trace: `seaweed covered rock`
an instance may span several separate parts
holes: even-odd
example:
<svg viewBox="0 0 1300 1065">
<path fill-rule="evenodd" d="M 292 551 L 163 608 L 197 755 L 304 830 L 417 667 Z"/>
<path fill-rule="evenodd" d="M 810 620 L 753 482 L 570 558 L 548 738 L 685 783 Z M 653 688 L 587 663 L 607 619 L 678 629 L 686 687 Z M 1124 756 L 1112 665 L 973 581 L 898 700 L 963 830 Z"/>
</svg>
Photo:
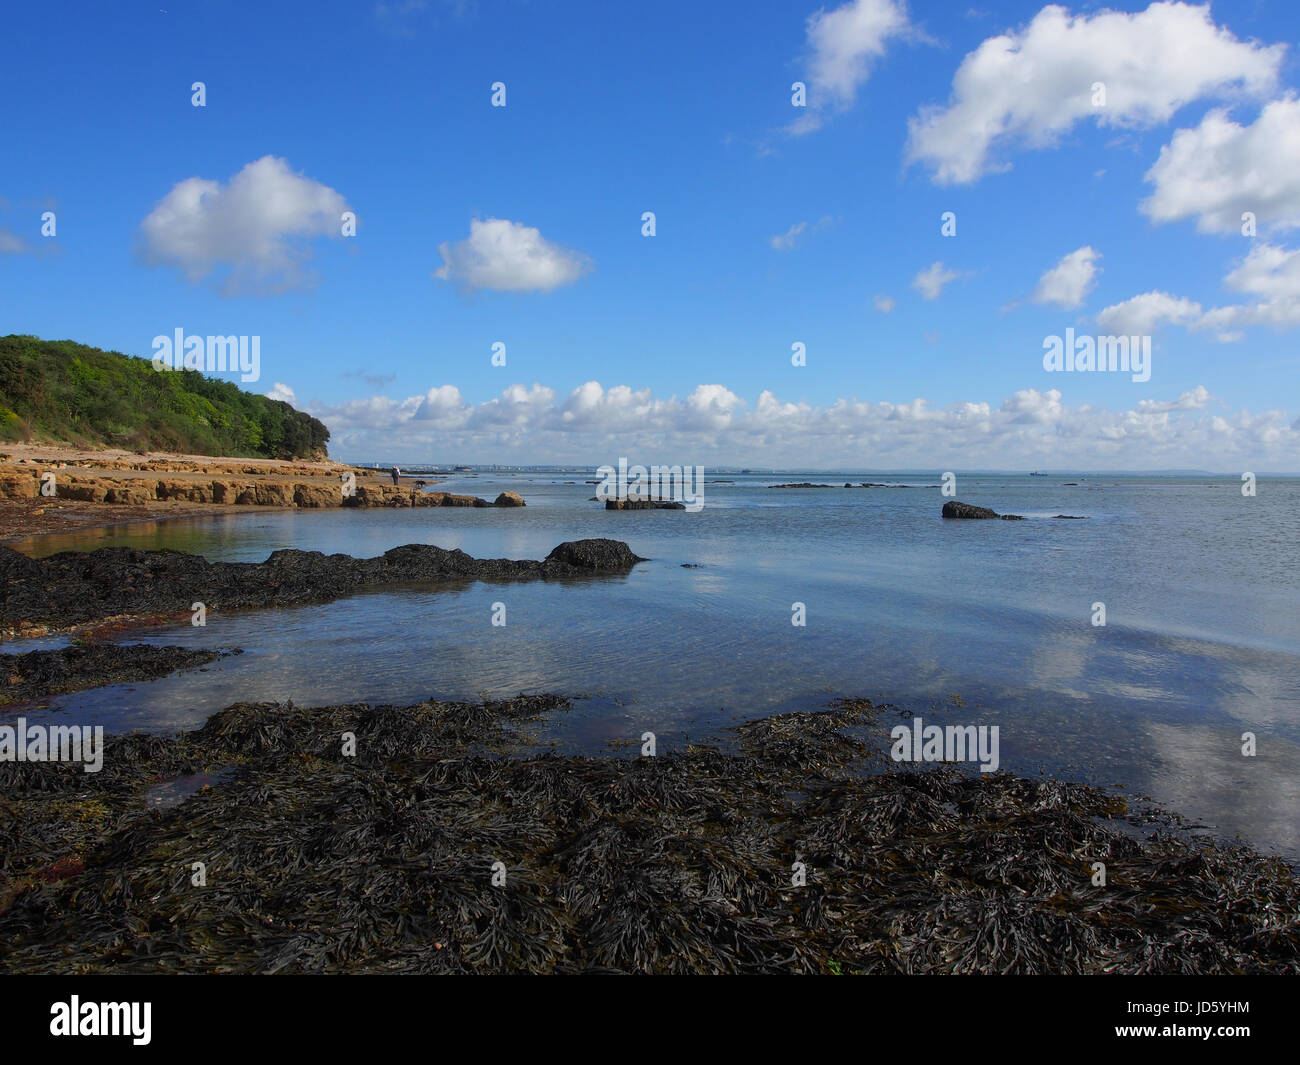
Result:
<svg viewBox="0 0 1300 1065">
<path fill-rule="evenodd" d="M 1006 515 L 1000 514 L 991 509 L 967 504 L 955 500 L 951 500 L 944 503 L 942 509 L 942 517 L 946 519 L 983 519 L 1024 520 L 1018 515 Z"/>
<path fill-rule="evenodd" d="M 331 600 L 364 589 L 458 580 L 528 580 L 625 571 L 641 560 L 621 541 L 599 539 L 560 544 L 545 561 L 474 558 L 463 551 L 418 544 L 394 548 L 378 558 L 359 559 L 346 555 L 289 549 L 276 551 L 263 563 L 209 562 L 205 557 L 173 550 L 143 550 L 121 547 L 103 548 L 90 552 L 64 552 L 37 560 L 0 546 L 0 626 L 18 630 L 38 624 L 65 627 L 117 616 L 172 615 L 189 611 L 196 600 L 213 609 L 278 606 Z"/>
<path fill-rule="evenodd" d="M 644 559 L 634 554 L 625 542 L 600 538 L 568 542 L 559 545 L 548 555 L 544 565 L 551 566 L 556 570 L 571 569 L 591 571 L 625 571 Z"/>
<path fill-rule="evenodd" d="M 206 665 L 227 654 L 240 654 L 240 650 L 216 651 L 175 646 L 94 644 L 14 654 L 0 654 L 0 706 L 111 684 L 151 679 L 167 675 L 175 671 Z"/>
</svg>

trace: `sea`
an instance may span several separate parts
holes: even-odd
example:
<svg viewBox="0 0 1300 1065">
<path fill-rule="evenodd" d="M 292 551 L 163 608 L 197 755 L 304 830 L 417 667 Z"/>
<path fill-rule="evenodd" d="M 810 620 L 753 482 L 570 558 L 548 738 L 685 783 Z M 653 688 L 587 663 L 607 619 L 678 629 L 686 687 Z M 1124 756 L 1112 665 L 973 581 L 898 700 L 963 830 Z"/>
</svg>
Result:
<svg viewBox="0 0 1300 1065">
<path fill-rule="evenodd" d="M 44 537 L 12 545 L 34 555 L 115 545 L 186 550 L 220 561 L 260 561 L 282 547 L 370 557 L 405 543 L 434 544 L 486 558 L 541 558 L 562 541 L 593 537 L 621 539 L 647 560 L 628 574 L 596 580 L 495 583 L 385 590 L 292 609 L 209 612 L 205 628 L 184 623 L 122 637 L 151 643 L 244 650 L 205 669 L 63 696 L 23 711 L 29 722 L 104 725 L 107 731 L 184 729 L 239 701 L 291 700 L 301 706 L 357 702 L 402 705 L 432 698 L 466 700 L 548 691 L 573 697 L 573 707 L 539 725 L 529 740 L 560 752 L 638 754 L 644 732 L 654 732 L 659 753 L 694 743 L 726 742 L 730 727 L 757 716 L 827 707 L 836 697 L 863 697 L 894 707 L 890 721 L 998 727 L 1001 770 L 1091 782 L 1172 809 L 1194 830 L 1242 841 L 1300 866 L 1300 479 L 1260 476 L 1250 496 L 1238 476 L 957 475 L 955 499 L 1025 517 L 1023 521 L 944 520 L 941 475 L 824 472 L 705 473 L 701 510 L 607 511 L 595 496 L 594 471 L 457 472 L 436 489 L 487 497 L 516 490 L 527 507 L 297 510 L 178 520 Z M 5 644 L 7 652 L 60 645 L 53 639 Z M 774 488 L 803 480 L 833 487 Z"/>
</svg>

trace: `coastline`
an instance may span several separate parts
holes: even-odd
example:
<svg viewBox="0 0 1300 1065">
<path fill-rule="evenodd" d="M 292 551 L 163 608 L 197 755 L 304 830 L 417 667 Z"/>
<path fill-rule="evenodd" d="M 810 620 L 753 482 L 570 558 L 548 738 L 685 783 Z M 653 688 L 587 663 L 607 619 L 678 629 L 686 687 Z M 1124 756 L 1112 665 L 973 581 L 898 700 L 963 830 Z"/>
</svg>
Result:
<svg viewBox="0 0 1300 1065">
<path fill-rule="evenodd" d="M 442 479 L 404 475 L 396 486 L 386 471 L 325 460 L 286 460 L 79 448 L 65 445 L 12 443 L 0 447 L 0 543 L 11 544 L 46 535 L 185 518 L 264 512 L 283 508 L 324 509 L 353 506 L 498 506 L 475 497 L 424 491 Z M 52 496 L 41 484 L 52 474 Z M 342 484 L 349 475 L 354 484 L 346 491 Z"/>
<path fill-rule="evenodd" d="M 841 699 L 828 711 L 780 714 L 734 728 L 735 745 L 693 746 L 643 758 L 535 756 L 519 728 L 567 709 L 567 698 L 546 695 L 478 704 L 435 702 L 404 706 L 276 704 L 254 686 L 199 728 L 172 736 L 110 735 L 103 775 L 65 764 L 0 762 L 4 815 L 34 829 L 8 846 L 14 858 L 0 874 L 0 934 L 12 938 L 11 971 L 60 971 L 70 956 L 87 971 L 302 972 L 1197 972 L 1300 972 L 1294 922 L 1278 924 L 1278 907 L 1300 908 L 1295 869 L 1217 836 L 1187 837 L 1177 822 L 1133 814 L 1118 797 L 1086 784 L 1005 774 L 968 777 L 948 766 L 898 767 L 882 762 L 863 739 L 892 708 Z M 481 559 L 415 544 L 372 559 L 284 550 L 276 563 L 214 563 L 178 552 L 136 551 L 128 582 L 111 554 L 50 564 L 2 551 L 13 615 L 93 626 L 116 619 L 147 626 L 151 616 L 115 613 L 126 601 L 183 614 L 194 589 L 232 609 L 327 600 L 371 584 L 545 578 L 544 562 Z M 135 645 L 107 644 L 85 672 L 102 684 L 157 675 Z M 194 858 L 212 870 L 211 892 L 190 892 L 174 870 Z M 148 889 L 120 908 L 99 905 L 123 879 Z M 355 849 L 332 845 L 321 827 L 341 825 Z M 261 856 L 268 847 L 297 865 L 291 877 Z M 34 652 L 32 674 L 43 676 L 57 652 Z M 244 865 L 223 871 L 204 855 L 237 855 Z M 345 732 L 360 739 L 364 755 L 339 752 Z M 241 901 L 251 893 L 270 900 L 253 918 Z M 156 669 L 187 668 L 162 647 Z M 506 884 L 492 886 L 489 871 L 498 860 L 507 868 Z M 805 865 L 806 883 L 785 887 L 794 863 Z M 159 929 L 168 913 L 185 918 L 140 939 L 131 929 Z M 56 942 L 76 943 L 74 953 L 53 962 Z M 1110 886 L 1093 881 L 1097 860 L 1107 865 Z M 93 932 L 106 919 L 116 931 L 106 939 Z M 177 793 L 160 808 L 159 787 Z M 557 565 L 557 578 L 584 576 Z"/>
</svg>

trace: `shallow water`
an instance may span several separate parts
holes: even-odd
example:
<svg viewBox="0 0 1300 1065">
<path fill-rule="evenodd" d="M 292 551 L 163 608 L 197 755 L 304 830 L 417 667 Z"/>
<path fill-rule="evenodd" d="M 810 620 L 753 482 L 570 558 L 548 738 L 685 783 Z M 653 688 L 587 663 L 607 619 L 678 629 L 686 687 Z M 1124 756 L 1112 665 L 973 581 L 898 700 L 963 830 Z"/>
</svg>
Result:
<svg viewBox="0 0 1300 1065">
<path fill-rule="evenodd" d="M 1027 516 L 1026 522 L 943 521 L 939 488 L 768 489 L 781 481 L 888 481 L 937 486 L 939 477 L 825 474 L 727 477 L 736 484 L 706 484 L 703 511 L 605 512 L 579 474 L 483 475 L 448 480 L 438 488 L 491 497 L 515 489 L 529 502 L 525 510 L 444 508 L 259 513 L 76 533 L 15 546 L 39 554 L 117 544 L 200 552 L 212 559 L 262 561 L 274 549 L 292 547 L 370 556 L 404 543 L 431 543 L 483 557 L 542 558 L 561 541 L 607 535 L 652 559 L 624 577 L 596 581 L 487 584 L 374 593 L 294 609 L 209 615 L 207 627 L 148 631 L 148 642 L 245 649 L 245 654 L 188 674 L 61 697 L 27 719 L 97 722 L 111 729 L 191 727 L 231 701 L 289 699 L 299 704 L 461 698 L 544 690 L 585 696 L 540 733 L 563 750 L 591 750 L 656 731 L 661 750 L 709 736 L 740 719 L 821 704 L 842 693 L 893 702 L 931 723 L 999 725 L 1001 767 L 1083 779 L 1150 795 L 1223 833 L 1300 860 L 1300 552 L 1294 532 L 1300 480 L 1261 478 L 1256 498 L 1244 498 L 1236 478 L 1092 478 L 960 477 L 957 499 Z M 1242 733 L 1257 735 L 1258 756 L 1242 757 Z M 806 627 L 790 624 L 795 602 L 806 605 Z M 493 603 L 506 604 L 506 626 L 492 626 Z M 1106 604 L 1106 626 L 1091 624 L 1096 602 Z"/>
</svg>

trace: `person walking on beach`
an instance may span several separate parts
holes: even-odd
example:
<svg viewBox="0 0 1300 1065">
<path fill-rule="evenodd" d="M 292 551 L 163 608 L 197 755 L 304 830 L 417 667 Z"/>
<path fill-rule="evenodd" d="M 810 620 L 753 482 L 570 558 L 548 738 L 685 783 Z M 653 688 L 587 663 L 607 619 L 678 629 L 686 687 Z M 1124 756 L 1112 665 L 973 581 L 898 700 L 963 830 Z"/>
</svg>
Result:
<svg viewBox="0 0 1300 1065">
<path fill-rule="evenodd" d="M 395 486 L 399 484 L 399 467 L 395 465 L 392 469 L 392 479 Z"/>
</svg>

